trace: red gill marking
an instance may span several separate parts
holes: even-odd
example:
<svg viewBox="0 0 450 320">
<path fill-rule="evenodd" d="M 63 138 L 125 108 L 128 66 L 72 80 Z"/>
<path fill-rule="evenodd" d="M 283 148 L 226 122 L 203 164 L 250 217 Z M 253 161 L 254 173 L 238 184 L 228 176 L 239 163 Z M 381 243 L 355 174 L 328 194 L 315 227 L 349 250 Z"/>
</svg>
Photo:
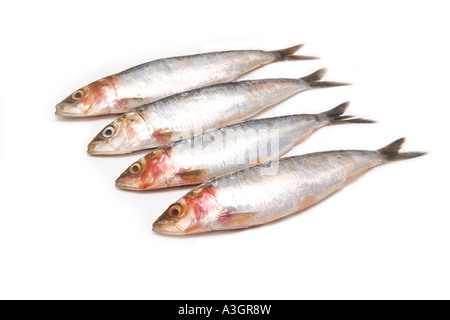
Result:
<svg viewBox="0 0 450 320">
<path fill-rule="evenodd" d="M 107 81 L 108 81 L 112 88 L 113 88 L 116 95 L 116 100 L 119 99 L 120 99 L 117 95 L 116 85 L 119 83 L 120 83 L 120 78 L 112 76 L 108 76 L 110 77 L 103 78 Z"/>
<path fill-rule="evenodd" d="M 87 114 L 95 105 L 102 104 L 110 104 L 107 100 L 107 91 L 103 88 L 107 87 L 111 88 L 115 91 L 114 87 L 109 79 L 112 77 L 107 77 L 93 82 L 86 86 L 88 91 L 84 98 L 79 101 L 86 106 L 88 106 L 86 110 Z"/>
<path fill-rule="evenodd" d="M 144 167 L 140 176 L 140 181 L 141 187 L 145 188 L 146 187 L 148 186 L 149 177 L 151 174 L 151 159 L 152 153 L 151 153 L 149 154 L 148 154 L 144 157 L 145 161 L 145 162 L 143 165 Z"/>
<path fill-rule="evenodd" d="M 125 129 L 127 137 L 128 140 L 132 140 L 136 133 L 134 128 L 131 124 L 131 123 L 127 118 L 125 121 Z"/>
<path fill-rule="evenodd" d="M 115 99 L 110 103 L 110 111 L 113 113 L 122 113 L 126 112 L 130 110 L 129 104 L 128 101 L 133 98 L 127 97 L 122 97 L 118 96 L 117 89 L 117 85 L 120 84 L 121 79 L 119 77 L 115 76 L 110 76 L 104 79 L 107 80 L 115 95 Z"/>
<path fill-rule="evenodd" d="M 171 148 L 164 148 L 166 149 L 161 149 L 151 153 L 145 157 L 146 163 L 146 168 L 142 173 L 140 181 L 142 185 L 146 188 L 150 187 L 155 181 L 159 180 L 164 177 L 167 172 L 171 170 L 172 163 L 171 161 L 170 154 Z M 149 177 L 151 176 L 153 180 L 150 183 Z"/>
<path fill-rule="evenodd" d="M 192 209 L 196 220 L 199 221 L 206 216 L 212 211 L 220 209 L 216 199 L 215 188 L 211 187 L 204 187 L 199 190 L 195 190 L 188 194 L 185 199 L 186 203 L 186 206 Z"/>
</svg>

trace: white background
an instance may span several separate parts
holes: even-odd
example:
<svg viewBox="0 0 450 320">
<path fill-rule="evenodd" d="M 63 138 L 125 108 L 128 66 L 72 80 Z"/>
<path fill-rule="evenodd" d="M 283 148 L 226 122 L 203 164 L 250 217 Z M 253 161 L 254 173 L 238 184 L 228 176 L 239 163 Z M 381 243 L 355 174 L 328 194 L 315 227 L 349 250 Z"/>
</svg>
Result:
<svg viewBox="0 0 450 320">
<path fill-rule="evenodd" d="M 448 145 L 450 51 L 448 37 L 450 26 L 446 1 L 221 1 L 79 1 L 0 1 L 0 179 L 0 298 L 66 299 L 73 298 L 231 299 L 400 298 L 450 298 L 450 239 Z M 224 232 L 185 237 L 162 236 L 151 231 L 151 224 L 167 207 L 191 188 L 183 188 L 143 193 L 127 192 L 115 188 L 114 180 L 127 166 L 144 153 L 117 157 L 93 157 L 86 154 L 86 146 L 93 136 L 114 117 L 83 120 L 65 120 L 54 116 L 54 105 L 82 85 L 141 63 L 163 57 L 233 49 L 280 49 L 305 42 L 302 54 L 321 56 L 322 60 L 275 63 L 251 73 L 244 78 L 299 77 L 323 67 L 329 68 L 326 80 L 352 82 L 353 86 L 312 91 L 300 94 L 259 115 L 263 117 L 296 113 L 317 113 L 350 99 L 349 113 L 377 120 L 375 125 L 352 125 L 323 128 L 288 154 L 292 155 L 331 149 L 376 149 L 406 135 L 405 151 L 429 151 L 426 157 L 394 163 L 372 170 L 341 191 L 306 211 L 275 223 L 243 231 Z"/>
</svg>

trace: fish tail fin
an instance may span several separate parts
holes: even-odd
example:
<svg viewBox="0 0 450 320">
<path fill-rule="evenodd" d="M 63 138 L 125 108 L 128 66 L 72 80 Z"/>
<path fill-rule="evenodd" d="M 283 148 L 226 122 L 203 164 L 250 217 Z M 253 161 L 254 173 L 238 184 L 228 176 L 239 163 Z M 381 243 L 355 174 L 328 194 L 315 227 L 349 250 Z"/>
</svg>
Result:
<svg viewBox="0 0 450 320">
<path fill-rule="evenodd" d="M 324 88 L 340 86 L 351 85 L 348 83 L 334 82 L 324 81 L 320 81 L 326 73 L 326 69 L 322 68 L 304 77 L 300 78 L 303 81 L 307 83 L 309 87 L 313 89 L 318 88 Z"/>
<path fill-rule="evenodd" d="M 338 124 L 359 123 L 374 123 L 377 122 L 372 120 L 361 118 L 355 118 L 354 116 L 350 115 L 343 115 L 343 114 L 349 106 L 350 102 L 345 102 L 334 108 L 322 113 L 323 114 L 329 119 L 331 125 L 332 124 Z"/>
<path fill-rule="evenodd" d="M 276 61 L 295 60 L 308 60 L 319 59 L 319 58 L 311 56 L 298 55 L 294 55 L 294 53 L 300 49 L 303 45 L 304 44 L 300 44 L 295 46 L 284 49 L 272 51 L 272 53 L 274 53 L 276 57 Z"/>
<path fill-rule="evenodd" d="M 401 138 L 380 149 L 376 150 L 388 161 L 391 161 L 408 159 L 422 156 L 426 154 L 426 152 L 403 152 L 401 153 L 399 152 L 402 146 L 405 141 L 405 138 Z"/>
</svg>

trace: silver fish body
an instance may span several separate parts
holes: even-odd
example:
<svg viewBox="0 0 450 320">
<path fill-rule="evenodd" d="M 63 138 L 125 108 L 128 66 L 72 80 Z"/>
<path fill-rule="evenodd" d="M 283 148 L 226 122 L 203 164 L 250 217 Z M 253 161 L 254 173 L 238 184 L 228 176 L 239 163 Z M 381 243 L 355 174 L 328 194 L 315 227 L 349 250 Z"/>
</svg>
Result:
<svg viewBox="0 0 450 320">
<path fill-rule="evenodd" d="M 121 154 L 149 148 L 153 148 L 184 138 L 226 125 L 238 122 L 251 117 L 265 109 L 300 92 L 314 88 L 319 88 L 346 85 L 342 83 L 320 81 L 326 70 L 321 69 L 308 76 L 298 79 L 269 79 L 233 82 L 206 87 L 176 95 L 136 108 L 120 117 L 111 123 L 100 132 L 88 146 L 88 152 L 92 154 Z"/>
<path fill-rule="evenodd" d="M 252 117 L 264 109 L 298 93 L 308 89 L 308 85 L 299 79 L 269 79 L 267 80 L 256 80 L 237 82 L 217 85 L 184 93 L 169 99 L 156 102 L 148 107 L 140 107 L 135 109 L 146 121 L 150 126 L 164 132 L 169 132 L 173 137 L 193 134 L 193 128 L 198 128 L 201 132 Z M 152 138 L 144 142 L 146 149 L 158 146 Z"/>
<path fill-rule="evenodd" d="M 133 108 L 178 93 L 209 85 L 231 81 L 252 70 L 273 62 L 285 60 L 294 60 L 313 59 L 313 57 L 293 55 L 302 45 L 277 51 L 243 50 L 217 52 L 161 59 L 142 64 L 113 75 L 98 80 L 76 91 L 56 106 L 56 114 L 63 116 L 76 117 L 82 117 L 121 113 L 127 112 Z"/>
<path fill-rule="evenodd" d="M 343 187 L 351 180 L 369 169 L 394 160 L 407 159 L 423 155 L 423 153 L 397 153 L 404 139 L 400 139 L 377 151 L 334 151 L 314 153 L 305 155 L 285 158 L 251 167 L 209 180 L 187 194 L 170 207 L 153 225 L 154 230 L 161 233 L 179 235 L 217 230 L 223 230 L 245 228 L 270 222 L 300 211 L 323 199 Z M 270 168 L 276 168 L 275 174 Z"/>
<path fill-rule="evenodd" d="M 145 190 L 186 185 L 198 184 L 215 177 L 253 165 L 275 159 L 281 156 L 322 127 L 334 124 L 357 123 L 370 123 L 374 121 L 347 116 L 342 116 L 350 103 L 344 103 L 326 112 L 318 114 L 301 114 L 262 119 L 250 120 L 213 130 L 194 137 L 174 142 L 154 150 L 131 165 L 116 181 L 116 186 L 124 189 L 135 190 Z"/>
</svg>

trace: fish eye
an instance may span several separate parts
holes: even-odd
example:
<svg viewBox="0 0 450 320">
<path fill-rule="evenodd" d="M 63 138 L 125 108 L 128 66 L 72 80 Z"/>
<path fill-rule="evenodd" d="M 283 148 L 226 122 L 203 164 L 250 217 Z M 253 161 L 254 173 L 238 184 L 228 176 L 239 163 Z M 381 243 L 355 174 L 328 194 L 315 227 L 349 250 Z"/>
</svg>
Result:
<svg viewBox="0 0 450 320">
<path fill-rule="evenodd" d="M 76 91 L 72 94 L 72 98 L 75 100 L 78 100 L 82 98 L 83 96 L 84 98 L 84 91 L 82 90 L 78 90 Z"/>
<path fill-rule="evenodd" d="M 171 206 L 168 211 L 169 215 L 172 217 L 178 218 L 183 216 L 184 214 L 184 212 L 181 205 L 177 203 Z"/>
<path fill-rule="evenodd" d="M 115 129 L 113 126 L 109 126 L 105 128 L 102 133 L 103 137 L 107 138 L 111 137 L 114 133 Z"/>
<path fill-rule="evenodd" d="M 141 165 L 138 163 L 134 163 L 130 168 L 130 172 L 133 174 L 138 174 L 141 170 Z"/>
</svg>

